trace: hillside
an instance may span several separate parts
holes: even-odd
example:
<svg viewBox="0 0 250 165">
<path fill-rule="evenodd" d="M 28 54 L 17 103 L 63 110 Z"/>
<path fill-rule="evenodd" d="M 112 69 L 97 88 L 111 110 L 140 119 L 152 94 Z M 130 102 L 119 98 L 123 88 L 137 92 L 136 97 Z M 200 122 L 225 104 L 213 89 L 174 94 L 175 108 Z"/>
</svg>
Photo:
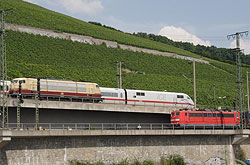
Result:
<svg viewBox="0 0 250 165">
<path fill-rule="evenodd" d="M 0 9 L 4 9 L 13 8 L 13 13 L 6 17 L 6 22 L 11 23 L 30 26 L 53 30 L 59 32 L 66 32 L 85 35 L 91 36 L 97 38 L 109 40 L 124 44 L 137 46 L 139 47 L 159 50 L 162 51 L 170 52 L 182 55 L 194 57 L 200 57 L 187 51 L 166 44 L 160 43 L 146 39 L 121 32 L 89 23 L 52 11 L 46 9 L 21 0 L 0 0 Z"/>
<path fill-rule="evenodd" d="M 145 75 L 139 74 L 132 72 L 128 73 L 124 72 L 123 83 L 125 88 L 141 89 L 150 90 L 181 92 L 188 93 L 192 98 L 193 94 L 193 86 L 183 75 L 192 80 L 192 64 L 185 60 L 147 54 L 140 52 L 134 52 L 117 48 L 107 48 L 106 45 L 92 45 L 75 42 L 68 40 L 58 39 L 18 32 L 8 31 L 6 40 L 7 42 L 7 53 L 8 73 L 9 79 L 20 77 L 42 77 L 57 78 L 77 80 L 87 80 L 98 83 L 100 86 L 111 87 L 116 87 L 116 61 L 124 61 L 126 65 L 126 70 L 134 71 L 145 72 Z M 88 35 L 98 38 L 110 40 L 125 44 L 171 52 L 187 56 L 200 57 L 200 56 L 178 48 L 132 35 L 123 33 L 119 31 L 91 24 L 60 14 L 20 0 L 7 0 L 9 1 L 0 0 L 0 8 L 13 8 L 14 12 L 7 17 L 7 22 L 12 23 L 48 29 L 58 32 L 67 32 Z M 236 97 L 235 73 L 237 68 L 233 65 L 206 58 L 212 65 L 196 63 L 197 74 L 197 102 L 201 105 L 226 105 L 231 106 Z M 215 84 L 216 90 L 216 101 L 214 101 L 214 93 L 213 88 Z M 248 68 L 243 68 L 243 77 L 248 69 Z M 228 97 L 223 100 L 217 98 L 226 96 Z"/>
</svg>

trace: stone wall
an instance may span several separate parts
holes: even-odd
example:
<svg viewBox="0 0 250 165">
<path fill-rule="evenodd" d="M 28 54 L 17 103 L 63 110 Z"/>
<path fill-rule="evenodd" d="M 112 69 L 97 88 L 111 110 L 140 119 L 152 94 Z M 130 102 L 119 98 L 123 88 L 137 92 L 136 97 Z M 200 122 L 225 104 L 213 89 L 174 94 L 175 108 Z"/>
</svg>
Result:
<svg viewBox="0 0 250 165">
<path fill-rule="evenodd" d="M 92 162 L 102 161 L 108 164 L 115 162 L 119 162 L 126 159 L 130 161 L 137 160 L 141 161 L 146 160 L 151 160 L 156 162 L 160 161 L 161 157 L 166 157 L 167 155 L 176 153 L 182 155 L 189 164 L 223 164 L 226 160 L 228 164 L 234 164 L 234 158 L 233 149 L 231 143 L 231 136 L 198 136 L 200 135 L 192 136 L 146 136 L 142 135 L 140 136 L 92 136 L 70 137 L 55 137 L 33 138 L 12 138 L 11 142 L 7 144 L 4 148 L 0 149 L 0 164 L 18 165 L 16 164 L 25 165 L 48 165 L 52 164 L 57 165 L 64 165 L 68 164 L 68 161 L 76 159 L 80 160 L 84 160 Z"/>
</svg>

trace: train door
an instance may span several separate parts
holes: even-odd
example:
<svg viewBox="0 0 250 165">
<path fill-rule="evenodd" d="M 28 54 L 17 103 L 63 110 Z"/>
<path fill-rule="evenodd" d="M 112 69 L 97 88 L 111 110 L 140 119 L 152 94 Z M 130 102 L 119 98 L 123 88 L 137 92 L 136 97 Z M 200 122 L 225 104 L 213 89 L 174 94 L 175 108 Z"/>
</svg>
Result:
<svg viewBox="0 0 250 165">
<path fill-rule="evenodd" d="M 119 104 L 124 104 L 125 96 L 124 91 L 122 90 L 118 90 L 118 91 Z"/>
<path fill-rule="evenodd" d="M 184 103 L 183 105 L 184 98 L 184 95 L 179 94 L 178 96 L 177 94 L 176 102 L 176 106 L 181 108 L 185 108 L 183 107 Z"/>
<path fill-rule="evenodd" d="M 189 122 L 189 116 L 188 112 L 185 112 L 184 117 L 185 124 L 188 124 Z"/>
</svg>

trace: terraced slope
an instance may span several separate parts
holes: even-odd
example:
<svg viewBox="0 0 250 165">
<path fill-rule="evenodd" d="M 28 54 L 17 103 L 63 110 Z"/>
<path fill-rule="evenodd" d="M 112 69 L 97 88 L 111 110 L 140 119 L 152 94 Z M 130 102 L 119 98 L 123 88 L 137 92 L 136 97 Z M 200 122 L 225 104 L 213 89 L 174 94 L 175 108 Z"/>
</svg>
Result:
<svg viewBox="0 0 250 165">
<path fill-rule="evenodd" d="M 200 57 L 192 53 L 166 44 L 160 43 L 139 37 L 117 31 L 107 28 L 102 27 L 88 23 L 59 13 L 57 13 L 21 0 L 0 0 L 0 9 L 4 9 L 13 8 L 13 13 L 9 15 L 6 19 L 7 22 L 17 24 L 30 26 L 53 30 L 59 32 L 66 32 L 78 34 L 87 35 L 97 38 L 109 40 L 113 41 L 117 41 L 119 43 L 157 50 L 175 53 L 177 54 L 194 57 Z"/>
</svg>

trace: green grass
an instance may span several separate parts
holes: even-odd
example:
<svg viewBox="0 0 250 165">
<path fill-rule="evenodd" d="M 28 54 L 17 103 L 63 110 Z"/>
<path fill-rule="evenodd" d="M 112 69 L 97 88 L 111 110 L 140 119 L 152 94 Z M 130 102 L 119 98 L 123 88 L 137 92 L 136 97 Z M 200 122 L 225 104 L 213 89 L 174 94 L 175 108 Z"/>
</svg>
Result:
<svg viewBox="0 0 250 165">
<path fill-rule="evenodd" d="M 134 36 L 130 34 L 121 32 L 107 28 L 91 24 L 65 15 L 51 11 L 41 7 L 25 2 L 21 0 L 0 0 L 0 9 L 4 9 L 13 8 L 13 13 L 8 15 L 6 18 L 7 22 L 16 24 L 36 27 L 53 30 L 57 32 L 66 32 L 84 35 L 92 36 L 97 38 L 109 40 L 124 44 L 137 46 L 139 47 L 153 49 L 162 51 L 171 52 L 182 55 L 187 56 L 196 57 L 200 57 L 197 55 L 192 53 L 169 45 Z"/>
<path fill-rule="evenodd" d="M 132 73 L 127 73 L 123 72 L 123 87 L 126 88 L 140 89 L 161 91 L 166 90 L 172 92 L 183 92 L 193 97 L 193 84 L 184 78 L 183 74 L 191 80 L 192 80 L 193 65 L 189 61 L 161 56 L 157 56 L 138 52 L 126 51 L 116 48 L 108 48 L 104 45 L 99 46 L 84 44 L 67 40 L 50 38 L 49 37 L 39 36 L 19 32 L 7 31 L 7 51 L 8 71 L 9 79 L 20 77 L 45 77 L 78 80 L 87 80 L 95 82 L 104 87 L 116 87 L 116 61 L 124 61 L 127 69 L 134 71 L 145 72 L 145 75 Z M 213 61 L 218 67 L 206 64 L 196 63 L 197 87 L 197 92 L 198 104 L 205 105 L 226 105 L 231 106 L 236 96 L 235 72 L 233 72 L 235 66 Z M 216 102 L 213 101 L 213 85 L 216 84 Z M 224 101 L 217 98 L 219 97 L 228 96 Z"/>
</svg>

